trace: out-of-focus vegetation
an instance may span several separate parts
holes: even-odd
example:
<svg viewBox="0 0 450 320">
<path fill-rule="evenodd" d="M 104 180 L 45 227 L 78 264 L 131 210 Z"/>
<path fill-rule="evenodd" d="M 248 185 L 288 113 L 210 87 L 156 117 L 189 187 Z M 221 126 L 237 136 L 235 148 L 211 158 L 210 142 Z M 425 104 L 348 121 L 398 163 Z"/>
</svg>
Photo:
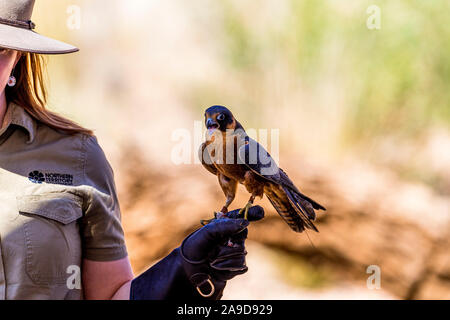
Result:
<svg viewBox="0 0 450 320">
<path fill-rule="evenodd" d="M 263 123 L 267 127 L 278 127 L 287 138 L 283 149 L 291 148 L 291 144 L 305 147 L 304 154 L 309 149 L 323 156 L 323 149 L 341 154 L 353 151 L 374 162 L 391 165 L 404 177 L 425 182 L 439 188 L 438 175 L 427 168 L 426 161 L 408 164 L 411 154 L 405 157 L 403 165 L 393 161 L 400 156 L 385 153 L 383 138 L 394 139 L 393 145 L 404 144 L 426 138 L 433 127 L 450 128 L 450 59 L 448 54 L 450 47 L 449 3 L 445 1 L 325 1 L 301 0 L 260 2 L 223 0 L 217 2 L 218 9 L 214 18 L 221 36 L 211 37 L 213 41 L 220 41 L 222 45 L 221 56 L 227 68 L 227 76 L 213 85 L 205 82 L 195 93 L 192 107 L 208 105 L 211 101 L 224 101 L 234 107 L 250 126 Z M 365 24 L 369 16 L 365 11 L 373 3 L 381 8 L 381 29 L 369 30 Z M 414 152 L 421 153 L 421 143 L 414 147 Z"/>
<path fill-rule="evenodd" d="M 159 1 L 136 1 L 132 4 L 109 0 L 103 12 L 96 11 L 107 3 L 102 0 L 80 1 L 41 1 L 37 6 L 38 30 L 55 37 L 79 42 L 82 52 L 79 56 L 51 57 L 52 83 L 59 89 L 69 84 L 75 91 L 92 85 L 79 75 L 84 70 L 92 73 L 99 72 L 94 65 L 98 62 L 107 70 L 103 84 L 96 83 L 102 89 L 107 81 L 109 86 L 130 89 L 125 95 L 125 102 L 133 92 L 133 86 L 125 83 L 129 78 L 121 76 L 138 63 L 145 73 L 153 63 L 151 50 L 155 49 L 171 55 L 172 64 L 197 72 L 203 72 L 202 76 L 182 79 L 173 89 L 173 95 L 179 97 L 196 118 L 201 119 L 203 108 L 215 103 L 227 104 L 247 127 L 279 128 L 283 137 L 282 145 L 286 151 L 292 143 L 323 156 L 333 156 L 355 149 L 373 160 L 383 160 L 383 150 L 379 148 L 379 137 L 393 137 L 397 143 L 426 136 L 432 127 L 450 128 L 450 57 L 450 26 L 447 22 L 450 5 L 446 0 L 429 1 L 409 0 L 390 1 L 294 0 L 240 1 L 232 0 L 183 2 L 179 0 L 168 1 L 167 7 L 175 7 L 183 11 L 184 21 L 180 23 L 177 11 L 167 19 L 160 29 L 149 23 L 161 5 Z M 166 52 L 160 45 L 173 49 L 176 45 L 170 37 L 178 29 L 193 36 L 185 41 L 214 61 L 215 68 L 205 71 L 201 61 L 196 65 L 181 51 L 173 50 Z M 369 16 L 365 9 L 374 4 L 381 8 L 381 29 L 369 30 L 365 24 Z M 81 8 L 81 28 L 73 30 L 67 29 L 68 7 L 75 4 Z M 134 49 L 148 54 L 147 60 L 132 60 Z M 100 52 L 89 52 L 89 45 L 94 47 L 92 38 L 105 49 Z M 158 80 L 150 74 L 144 79 L 149 87 Z M 55 84 L 54 72 L 64 79 L 64 85 Z M 166 43 L 161 42 L 163 37 L 164 32 L 170 33 Z M 48 19 L 48 12 L 56 12 Z"/>
<path fill-rule="evenodd" d="M 222 26 L 226 37 L 218 39 L 223 42 L 225 53 L 229 67 L 252 78 L 253 82 L 246 81 L 245 76 L 239 83 L 245 87 L 249 100 L 255 100 L 251 88 L 257 85 L 264 86 L 263 80 L 274 71 L 274 67 L 280 63 L 286 64 L 288 74 L 298 85 L 293 90 L 310 90 L 321 92 L 322 85 L 330 83 L 343 97 L 343 101 L 336 101 L 346 120 L 342 128 L 349 132 L 349 139 L 360 140 L 377 134 L 396 133 L 410 134 L 422 132 L 428 125 L 439 124 L 449 125 L 450 121 L 450 60 L 447 53 L 450 49 L 450 27 L 447 22 L 450 5 L 445 1 L 376 1 L 381 8 L 381 30 L 370 30 L 365 26 L 368 15 L 364 12 L 374 1 L 360 1 L 353 3 L 338 1 L 295 0 L 278 2 L 269 1 L 261 2 L 256 8 L 245 1 L 219 0 L 221 16 L 218 20 Z M 302 108 L 318 109 L 316 105 L 301 105 Z M 265 87 L 266 91 L 271 91 L 275 88 Z M 282 11 L 277 17 L 277 9 Z M 294 110 L 300 107 L 290 106 Z"/>
<path fill-rule="evenodd" d="M 331 283 L 333 279 L 331 279 L 333 272 L 328 268 L 312 264 L 306 259 L 298 256 L 298 254 L 286 252 L 282 250 L 273 250 L 271 258 L 275 263 L 276 268 L 279 272 L 280 277 L 284 278 L 285 281 L 295 286 L 312 289 L 316 289 L 325 287 Z"/>
</svg>

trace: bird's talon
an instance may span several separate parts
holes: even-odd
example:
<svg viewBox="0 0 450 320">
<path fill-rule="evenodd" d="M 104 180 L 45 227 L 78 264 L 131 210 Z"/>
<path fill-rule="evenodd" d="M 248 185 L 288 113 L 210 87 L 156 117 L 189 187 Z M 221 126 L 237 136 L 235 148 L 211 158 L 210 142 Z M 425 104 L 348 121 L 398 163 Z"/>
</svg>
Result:
<svg viewBox="0 0 450 320">
<path fill-rule="evenodd" d="M 239 216 L 243 215 L 242 214 L 243 212 L 244 219 L 247 220 L 248 220 L 248 212 L 251 207 L 252 207 L 252 203 L 248 202 L 250 203 L 245 204 L 247 205 L 239 211 Z"/>
</svg>

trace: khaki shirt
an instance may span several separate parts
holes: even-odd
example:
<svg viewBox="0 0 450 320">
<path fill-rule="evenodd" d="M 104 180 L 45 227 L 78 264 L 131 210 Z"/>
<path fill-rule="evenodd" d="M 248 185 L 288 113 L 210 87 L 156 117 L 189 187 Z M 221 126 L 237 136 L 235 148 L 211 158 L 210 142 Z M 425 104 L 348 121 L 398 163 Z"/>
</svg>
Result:
<svg viewBox="0 0 450 320">
<path fill-rule="evenodd" d="M 123 232 L 120 219 L 121 215 L 115 187 L 113 171 L 95 137 L 83 134 L 68 135 L 53 129 L 35 120 L 20 106 L 10 102 L 5 117 L 4 124 L 0 130 L 0 299 L 82 299 L 83 295 L 80 286 L 82 259 L 98 261 L 109 261 L 121 259 L 127 256 Z"/>
</svg>

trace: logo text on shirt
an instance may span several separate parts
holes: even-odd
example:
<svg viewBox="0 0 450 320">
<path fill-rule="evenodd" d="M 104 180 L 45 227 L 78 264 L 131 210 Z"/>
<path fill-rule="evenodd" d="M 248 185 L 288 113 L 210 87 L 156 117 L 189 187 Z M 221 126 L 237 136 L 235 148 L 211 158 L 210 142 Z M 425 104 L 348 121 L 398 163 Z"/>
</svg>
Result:
<svg viewBox="0 0 450 320">
<path fill-rule="evenodd" d="M 28 177 L 31 182 L 35 183 L 40 184 L 44 182 L 51 184 L 68 185 L 73 185 L 73 175 L 69 174 L 51 173 L 43 173 L 39 171 L 35 170 L 35 171 L 30 172 Z"/>
</svg>

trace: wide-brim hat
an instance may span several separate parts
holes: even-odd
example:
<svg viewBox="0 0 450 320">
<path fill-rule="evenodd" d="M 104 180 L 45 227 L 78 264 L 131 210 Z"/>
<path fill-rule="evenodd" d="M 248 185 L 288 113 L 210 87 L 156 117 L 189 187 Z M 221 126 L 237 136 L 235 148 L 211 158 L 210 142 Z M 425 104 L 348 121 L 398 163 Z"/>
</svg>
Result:
<svg viewBox="0 0 450 320">
<path fill-rule="evenodd" d="M 0 0 L 0 47 L 26 52 L 45 54 L 63 54 L 75 52 L 79 50 L 78 48 L 69 44 L 41 35 L 33 31 L 35 25 L 31 20 L 32 13 L 34 6 L 35 0 Z"/>
</svg>

